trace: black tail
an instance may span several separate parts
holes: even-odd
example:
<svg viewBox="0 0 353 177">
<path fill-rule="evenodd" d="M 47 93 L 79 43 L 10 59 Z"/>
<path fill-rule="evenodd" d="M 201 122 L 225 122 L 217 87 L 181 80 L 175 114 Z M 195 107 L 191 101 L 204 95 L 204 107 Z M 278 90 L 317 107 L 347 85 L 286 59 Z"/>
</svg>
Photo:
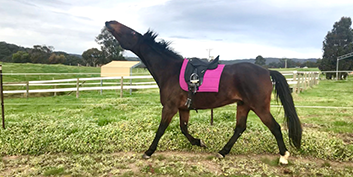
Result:
<svg viewBox="0 0 353 177">
<path fill-rule="evenodd" d="M 275 89 L 277 94 L 277 98 L 279 97 L 282 104 L 284 108 L 285 116 L 285 121 L 287 122 L 289 141 L 290 139 L 290 144 L 295 146 L 296 148 L 300 149 L 301 143 L 302 134 L 302 130 L 301 123 L 299 119 L 296 111 L 291 93 L 291 91 L 287 82 L 284 76 L 279 72 L 270 70 L 270 75 L 272 78 L 273 82 L 275 82 Z"/>
</svg>

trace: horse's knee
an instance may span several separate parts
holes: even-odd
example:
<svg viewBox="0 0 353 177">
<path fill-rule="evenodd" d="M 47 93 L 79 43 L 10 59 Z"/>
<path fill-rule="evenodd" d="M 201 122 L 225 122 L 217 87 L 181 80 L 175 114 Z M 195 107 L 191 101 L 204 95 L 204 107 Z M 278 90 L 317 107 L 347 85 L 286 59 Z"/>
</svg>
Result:
<svg viewBox="0 0 353 177">
<path fill-rule="evenodd" d="M 182 122 L 184 123 L 180 123 L 180 127 L 181 131 L 184 135 L 188 133 L 187 124 L 187 122 Z"/>
</svg>

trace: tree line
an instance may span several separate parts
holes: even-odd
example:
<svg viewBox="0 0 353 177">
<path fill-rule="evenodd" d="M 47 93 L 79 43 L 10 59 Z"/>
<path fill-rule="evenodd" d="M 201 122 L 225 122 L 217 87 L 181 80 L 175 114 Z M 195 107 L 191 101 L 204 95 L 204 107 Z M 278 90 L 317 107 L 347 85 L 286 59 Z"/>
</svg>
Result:
<svg viewBox="0 0 353 177">
<path fill-rule="evenodd" d="M 297 62 L 291 59 L 283 58 L 278 60 L 280 61 L 276 62 L 271 62 L 268 64 L 266 64 L 266 59 L 260 55 L 258 55 L 255 59 L 255 64 L 268 68 L 301 68 L 305 67 L 314 68 L 319 66 L 321 62 L 321 59 L 314 61 Z"/>
<path fill-rule="evenodd" d="M 33 48 L 27 48 L 4 42 L 0 42 L 0 61 L 6 62 L 23 63 L 30 63 L 53 64 L 76 65 L 92 66 L 96 66 L 101 65 L 108 63 L 113 60 L 126 60 L 123 56 L 123 50 L 119 44 L 109 32 L 104 27 L 96 38 L 95 40 L 101 47 L 101 49 L 93 48 L 87 50 L 82 53 L 82 55 L 69 54 L 65 52 L 57 52 L 53 46 L 41 45 L 34 45 Z"/>
<path fill-rule="evenodd" d="M 9 44 L 5 42 L 0 42 L 0 61 L 6 62 L 23 63 L 31 63 L 54 64 L 60 64 L 71 65 L 84 64 L 84 61 L 81 56 L 76 55 L 68 54 L 64 52 L 54 52 L 54 47 L 52 46 L 40 45 L 34 45 L 33 48 L 26 48 L 12 44 Z"/>
</svg>

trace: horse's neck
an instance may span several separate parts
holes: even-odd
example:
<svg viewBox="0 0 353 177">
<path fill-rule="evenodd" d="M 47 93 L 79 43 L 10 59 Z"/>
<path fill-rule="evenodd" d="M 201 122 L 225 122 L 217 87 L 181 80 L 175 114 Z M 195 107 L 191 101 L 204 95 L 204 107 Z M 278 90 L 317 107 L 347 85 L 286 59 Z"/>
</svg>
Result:
<svg viewBox="0 0 353 177">
<path fill-rule="evenodd" d="M 139 50 L 139 51 L 134 52 L 143 62 L 159 86 L 162 80 L 168 79 L 174 76 L 178 78 L 179 71 L 183 60 L 178 61 L 176 60 L 171 59 L 171 57 L 167 57 L 160 53 L 152 51 Z"/>
</svg>

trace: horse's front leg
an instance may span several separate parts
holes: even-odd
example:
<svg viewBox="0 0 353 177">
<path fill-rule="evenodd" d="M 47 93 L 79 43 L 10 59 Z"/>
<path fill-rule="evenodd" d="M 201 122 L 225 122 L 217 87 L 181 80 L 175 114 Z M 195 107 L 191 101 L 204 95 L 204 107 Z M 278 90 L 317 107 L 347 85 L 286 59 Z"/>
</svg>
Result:
<svg viewBox="0 0 353 177">
<path fill-rule="evenodd" d="M 192 145 L 196 145 L 202 147 L 207 147 L 202 141 L 202 140 L 194 138 L 193 136 L 189 134 L 188 129 L 188 124 L 190 112 L 189 110 L 179 109 L 180 123 L 180 127 L 182 132 L 190 142 Z"/>
<path fill-rule="evenodd" d="M 157 147 L 158 143 L 160 139 L 164 133 L 166 129 L 169 125 L 173 117 L 176 113 L 178 109 L 176 108 L 171 108 L 167 106 L 164 106 L 162 110 L 162 118 L 159 126 L 154 139 L 148 150 L 144 153 L 143 158 L 147 159 L 151 157 L 151 156 L 155 151 Z"/>
</svg>

